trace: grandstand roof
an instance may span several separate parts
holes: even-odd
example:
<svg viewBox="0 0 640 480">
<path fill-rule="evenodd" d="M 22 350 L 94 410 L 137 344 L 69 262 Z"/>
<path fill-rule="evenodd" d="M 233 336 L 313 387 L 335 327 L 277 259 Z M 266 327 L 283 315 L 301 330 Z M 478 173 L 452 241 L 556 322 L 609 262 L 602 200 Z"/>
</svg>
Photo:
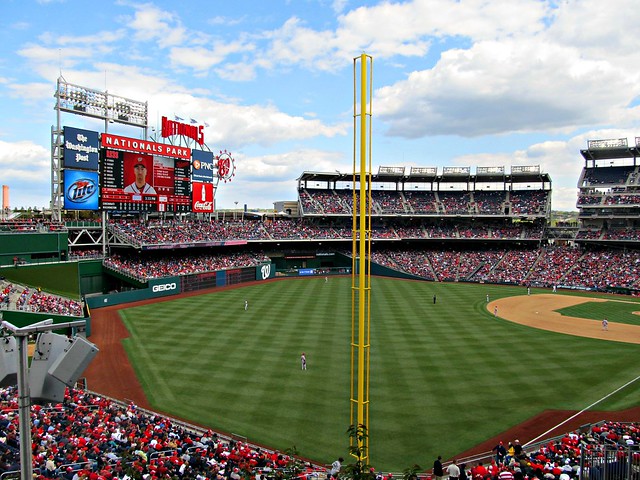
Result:
<svg viewBox="0 0 640 480">
<path fill-rule="evenodd" d="M 636 146 L 637 147 L 620 146 L 622 147 L 604 148 L 581 149 L 580 152 L 585 160 L 601 160 L 625 158 L 635 158 L 640 156 L 640 148 Z"/>
</svg>

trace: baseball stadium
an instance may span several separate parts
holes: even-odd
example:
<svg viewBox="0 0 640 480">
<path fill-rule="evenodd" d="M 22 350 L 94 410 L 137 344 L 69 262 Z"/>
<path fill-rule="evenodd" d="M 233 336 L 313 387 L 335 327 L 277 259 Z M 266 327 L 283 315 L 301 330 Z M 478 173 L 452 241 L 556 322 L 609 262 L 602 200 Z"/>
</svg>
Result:
<svg viewBox="0 0 640 480">
<path fill-rule="evenodd" d="M 149 133 L 146 103 L 58 80 L 55 90 L 57 124 L 52 127 L 52 211 L 38 219 L 3 208 L 0 236 L 0 301 L 4 344 L 3 351 L 0 478 L 145 479 L 420 478 L 640 479 L 640 417 L 638 357 L 640 340 L 640 139 L 593 139 L 575 157 L 584 166 L 578 179 L 577 220 L 558 221 L 552 217 L 552 178 L 537 166 L 415 167 L 381 165 L 345 173 L 302 170 L 297 180 L 298 199 L 275 201 L 270 211 L 216 210 L 214 197 L 219 188 L 232 188 L 236 167 L 231 151 L 210 151 L 199 127 L 163 117 L 162 126 Z M 100 132 L 77 127 L 86 118 L 105 123 Z M 113 123 L 124 129 L 109 133 Z"/>
</svg>

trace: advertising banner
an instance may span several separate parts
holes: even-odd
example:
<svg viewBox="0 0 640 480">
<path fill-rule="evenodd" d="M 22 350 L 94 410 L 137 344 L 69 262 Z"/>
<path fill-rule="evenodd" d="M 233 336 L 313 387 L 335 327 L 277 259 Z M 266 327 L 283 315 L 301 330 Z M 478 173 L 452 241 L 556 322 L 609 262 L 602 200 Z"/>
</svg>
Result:
<svg viewBox="0 0 640 480">
<path fill-rule="evenodd" d="M 209 152 L 200 150 L 191 150 L 192 158 L 192 181 L 196 182 L 211 183 L 213 182 L 213 174 L 215 167 L 213 152 Z"/>
<path fill-rule="evenodd" d="M 148 287 L 149 293 L 151 297 L 161 296 L 174 295 L 181 293 L 181 286 L 180 277 L 165 277 L 165 278 L 149 280 Z"/>
<path fill-rule="evenodd" d="M 214 213 L 214 186 L 210 183 L 193 182 L 192 211 L 195 213 Z"/>
<path fill-rule="evenodd" d="M 82 169 L 96 171 L 98 170 L 99 152 L 99 137 L 97 132 L 80 129 L 64 126 L 63 131 L 64 138 L 63 163 L 64 168 Z"/>
<path fill-rule="evenodd" d="M 275 264 L 269 263 L 267 264 L 260 265 L 256 267 L 256 280 L 265 280 L 270 278 L 274 278 L 276 271 Z"/>
<path fill-rule="evenodd" d="M 63 208 L 69 210 L 98 210 L 98 200 L 99 196 L 98 179 L 98 173 L 78 170 L 65 169 L 63 173 L 64 204 Z"/>
<path fill-rule="evenodd" d="M 191 159 L 191 149 L 187 147 L 159 143 L 104 133 L 101 136 L 101 145 L 106 148 L 111 149 L 128 151 L 152 155 L 159 155 L 169 157 L 187 159 Z"/>
</svg>

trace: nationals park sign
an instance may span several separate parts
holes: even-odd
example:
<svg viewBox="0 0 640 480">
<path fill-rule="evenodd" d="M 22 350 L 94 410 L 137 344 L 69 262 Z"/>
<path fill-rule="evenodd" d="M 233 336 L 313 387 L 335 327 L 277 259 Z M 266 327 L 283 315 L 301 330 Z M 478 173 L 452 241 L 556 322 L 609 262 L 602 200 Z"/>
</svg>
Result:
<svg viewBox="0 0 640 480">
<path fill-rule="evenodd" d="M 168 157 L 187 159 L 191 159 L 191 149 L 187 147 L 165 144 L 115 135 L 104 133 L 101 136 L 101 143 L 102 147 L 120 150 L 130 151 L 138 153 L 144 153 Z"/>
</svg>

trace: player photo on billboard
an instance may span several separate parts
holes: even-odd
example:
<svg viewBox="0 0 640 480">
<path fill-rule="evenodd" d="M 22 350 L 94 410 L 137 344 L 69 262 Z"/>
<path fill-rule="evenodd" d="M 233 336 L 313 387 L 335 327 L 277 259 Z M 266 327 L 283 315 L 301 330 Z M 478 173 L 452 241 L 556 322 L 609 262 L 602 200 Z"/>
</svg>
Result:
<svg viewBox="0 0 640 480">
<path fill-rule="evenodd" d="M 139 194 L 155 194 L 157 193 L 150 181 L 153 182 L 152 175 L 152 169 L 153 161 L 151 156 L 139 154 L 125 153 L 123 161 L 124 185 L 125 183 L 124 193 Z"/>
</svg>

